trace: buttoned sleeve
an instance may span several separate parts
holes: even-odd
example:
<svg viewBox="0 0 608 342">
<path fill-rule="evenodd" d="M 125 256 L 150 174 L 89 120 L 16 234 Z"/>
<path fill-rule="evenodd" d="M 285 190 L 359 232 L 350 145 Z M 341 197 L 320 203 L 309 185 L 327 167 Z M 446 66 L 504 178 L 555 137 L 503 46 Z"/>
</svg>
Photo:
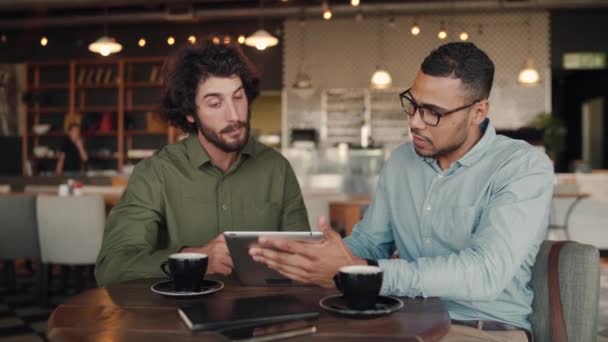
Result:
<svg viewBox="0 0 608 342">
<path fill-rule="evenodd" d="M 553 189 L 553 168 L 547 157 L 543 154 L 529 151 L 524 154 L 514 154 L 508 162 L 497 170 L 494 177 L 489 200 L 484 208 L 467 247 L 457 252 L 445 255 L 429 257 L 420 257 L 413 261 L 386 259 L 378 262 L 385 272 L 382 293 L 403 296 L 436 296 L 451 300 L 472 301 L 492 301 L 502 293 L 531 252 L 537 249 L 546 232 L 548 212 Z"/>
<path fill-rule="evenodd" d="M 160 265 L 171 254 L 177 252 L 180 246 L 174 246 L 162 249 L 157 248 L 159 237 L 166 233 L 166 225 L 163 218 L 163 195 L 161 182 L 153 165 L 148 159 L 138 164 L 130 178 L 126 190 L 118 204 L 114 207 L 109 216 L 105 227 L 102 245 L 97 261 L 96 270 L 96 279 L 100 286 L 133 279 L 161 276 Z"/>
</svg>

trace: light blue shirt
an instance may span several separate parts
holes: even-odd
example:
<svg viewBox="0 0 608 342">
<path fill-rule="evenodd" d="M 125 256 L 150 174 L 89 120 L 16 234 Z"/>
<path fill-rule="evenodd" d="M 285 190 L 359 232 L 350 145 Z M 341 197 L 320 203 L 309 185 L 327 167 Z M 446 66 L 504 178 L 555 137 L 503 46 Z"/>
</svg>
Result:
<svg viewBox="0 0 608 342">
<path fill-rule="evenodd" d="M 363 258 L 377 259 L 384 273 L 384 277 L 381 293 L 385 295 L 439 297 L 445 301 L 451 318 L 459 320 L 494 320 L 530 329 L 529 317 L 534 293 L 530 286 L 531 272 L 540 244 L 545 236 L 554 178 L 552 163 L 544 153 L 524 142 L 498 135 L 487 119 L 482 123 L 483 137 L 468 153 L 446 170 L 441 170 L 435 159 L 418 157 L 411 142 L 401 145 L 394 151 L 383 169 L 375 195 L 361 222 L 356 225 L 352 234 L 344 240 L 353 253 Z M 389 259 L 395 247 L 400 259 Z"/>
</svg>

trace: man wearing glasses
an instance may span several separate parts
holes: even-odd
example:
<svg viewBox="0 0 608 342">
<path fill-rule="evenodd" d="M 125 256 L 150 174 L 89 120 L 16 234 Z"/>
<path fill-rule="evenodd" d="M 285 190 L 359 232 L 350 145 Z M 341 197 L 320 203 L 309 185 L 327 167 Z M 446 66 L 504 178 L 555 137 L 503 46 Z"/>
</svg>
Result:
<svg viewBox="0 0 608 342">
<path fill-rule="evenodd" d="M 383 269 L 384 277 L 381 292 L 386 295 L 440 297 L 445 301 L 453 323 L 445 341 L 527 341 L 531 325 L 527 317 L 531 312 L 533 294 L 530 287 L 531 271 L 540 244 L 544 238 L 553 186 L 553 167 L 547 156 L 526 143 L 498 135 L 487 116 L 490 108 L 489 98 L 495 68 L 489 57 L 472 43 L 450 43 L 437 48 L 424 60 L 411 88 L 400 94 L 400 99 L 411 129 L 412 140 L 395 149 L 382 172 L 374 198 L 363 219 L 356 226 L 350 236 L 343 240 L 321 219 L 319 223 L 327 239 L 319 245 L 306 245 L 289 241 L 266 240 L 250 250 L 255 259 L 298 281 L 332 287 L 332 278 L 339 267 L 352 264 L 377 264 Z M 400 258 L 390 259 L 396 249 Z"/>
</svg>

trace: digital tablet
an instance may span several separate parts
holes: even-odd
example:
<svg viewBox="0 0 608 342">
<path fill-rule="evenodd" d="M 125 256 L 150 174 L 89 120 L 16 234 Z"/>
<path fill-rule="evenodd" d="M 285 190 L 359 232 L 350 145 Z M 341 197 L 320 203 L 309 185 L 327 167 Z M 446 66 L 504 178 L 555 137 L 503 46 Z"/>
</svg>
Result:
<svg viewBox="0 0 608 342">
<path fill-rule="evenodd" d="M 298 283 L 287 278 L 275 271 L 269 268 L 264 264 L 254 261 L 249 252 L 250 245 L 257 243 L 259 237 L 265 237 L 277 239 L 287 239 L 310 243 L 320 243 L 323 239 L 323 233 L 318 231 L 312 232 L 308 231 L 304 232 L 287 232 L 265 231 L 225 231 L 224 236 L 233 261 L 234 267 L 233 271 L 242 285 L 253 286 L 302 286 L 303 284 Z"/>
</svg>

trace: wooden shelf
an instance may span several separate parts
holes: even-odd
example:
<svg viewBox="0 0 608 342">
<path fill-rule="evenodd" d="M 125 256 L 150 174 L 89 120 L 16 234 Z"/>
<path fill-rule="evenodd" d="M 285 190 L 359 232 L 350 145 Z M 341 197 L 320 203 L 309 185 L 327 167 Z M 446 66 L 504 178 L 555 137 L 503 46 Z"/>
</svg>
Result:
<svg viewBox="0 0 608 342">
<path fill-rule="evenodd" d="M 113 89 L 118 89 L 119 85 L 118 84 L 108 83 L 85 83 L 81 84 L 76 84 L 75 87 L 77 89 L 97 89 L 95 88 L 104 89 L 110 89 L 115 88 Z"/>
<path fill-rule="evenodd" d="M 76 110 L 83 112 L 102 112 L 106 111 L 115 112 L 118 110 L 118 106 L 86 106 L 84 107 L 77 107 Z"/>
<path fill-rule="evenodd" d="M 163 84 L 160 82 L 154 82 L 141 81 L 137 82 L 127 82 L 125 83 L 125 87 L 131 88 L 140 87 L 161 87 Z"/>
<path fill-rule="evenodd" d="M 28 112 L 33 113 L 37 112 L 42 113 L 67 113 L 69 110 L 69 108 L 64 106 L 60 106 L 54 107 L 50 106 L 52 107 L 41 107 L 37 109 L 35 108 L 28 108 Z"/>
<path fill-rule="evenodd" d="M 149 112 L 157 112 L 161 109 L 158 97 L 149 95 L 160 92 L 164 84 L 159 80 L 166 57 L 135 57 L 125 58 L 114 57 L 101 59 L 55 61 L 30 63 L 26 64 L 27 91 L 40 91 L 51 96 L 48 107 L 42 103 L 45 97 L 34 97 L 26 108 L 26 120 L 27 128 L 22 140 L 23 172 L 27 172 L 27 157 L 32 155 L 32 147 L 37 145 L 40 139 L 53 149 L 57 148 L 61 138 L 65 138 L 67 134 L 63 130 L 63 116 L 70 113 L 76 113 L 84 116 L 94 113 L 110 112 L 117 124 L 117 128 L 109 132 L 83 132 L 83 136 L 87 137 L 96 142 L 107 139 L 114 147 L 110 148 L 110 155 L 101 155 L 89 154 L 91 160 L 116 161 L 115 168 L 121 172 L 124 161 L 137 161 L 144 158 L 129 158 L 126 152 L 130 147 L 147 138 L 161 145 L 174 140 L 173 130 L 149 132 L 146 128 L 127 130 L 124 124 L 126 115 L 139 115 Z M 50 122 L 56 128 L 45 134 L 38 135 L 31 131 L 34 124 Z M 58 157 L 46 158 L 40 160 L 56 160 Z M 55 139 L 42 137 L 57 137 Z M 63 115 L 57 117 L 51 115 Z"/>
<path fill-rule="evenodd" d="M 86 132 L 82 134 L 85 136 L 114 136 L 118 134 L 118 132 L 116 131 L 110 131 L 106 132 Z"/>
<path fill-rule="evenodd" d="M 110 155 L 96 155 L 93 154 L 89 155 L 90 160 L 91 159 L 100 160 L 114 160 L 118 159 L 118 156 Z"/>
<path fill-rule="evenodd" d="M 33 90 L 45 90 L 50 89 L 69 90 L 70 88 L 70 84 L 68 83 L 49 83 L 47 84 L 41 84 L 37 86 L 31 85 L 28 86 L 28 89 Z"/>
<path fill-rule="evenodd" d="M 55 137 L 62 136 L 66 136 L 65 132 L 61 131 L 50 131 L 44 134 L 37 134 L 33 132 L 31 132 L 28 134 L 32 137 L 39 137 L 50 136 Z"/>
<path fill-rule="evenodd" d="M 41 157 L 31 156 L 30 159 L 35 160 L 55 160 L 59 158 L 56 156 L 50 157 L 44 156 L 46 157 Z"/>
<path fill-rule="evenodd" d="M 159 106 L 153 105 L 132 105 L 134 106 L 126 107 L 125 106 L 125 111 L 157 111 L 159 110 Z"/>
<path fill-rule="evenodd" d="M 152 132 L 145 130 L 125 130 L 124 133 L 125 136 L 144 135 L 159 135 L 166 136 L 167 134 L 167 132 Z"/>
</svg>

